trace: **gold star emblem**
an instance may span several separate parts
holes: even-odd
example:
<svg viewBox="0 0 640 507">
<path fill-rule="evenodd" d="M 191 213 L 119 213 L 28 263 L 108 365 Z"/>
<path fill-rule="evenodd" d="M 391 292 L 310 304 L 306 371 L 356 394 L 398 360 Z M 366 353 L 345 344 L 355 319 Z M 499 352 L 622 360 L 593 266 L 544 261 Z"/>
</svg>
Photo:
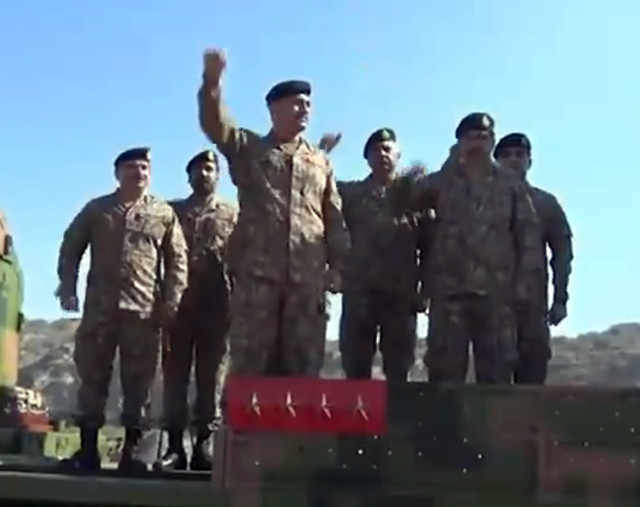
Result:
<svg viewBox="0 0 640 507">
<path fill-rule="evenodd" d="M 288 391 L 286 395 L 285 402 L 285 406 L 287 410 L 293 417 L 297 417 L 297 414 L 294 407 L 295 407 L 292 395 L 290 391 Z"/>
<path fill-rule="evenodd" d="M 331 406 L 328 402 L 328 401 L 327 397 L 325 393 L 322 394 L 321 403 L 321 410 L 324 415 L 328 418 L 332 418 L 332 415 L 330 410 L 330 406 Z"/>
<path fill-rule="evenodd" d="M 214 159 L 212 151 L 208 150 L 205 155 L 207 160 L 211 162 L 211 161 L 215 160 Z"/>
<path fill-rule="evenodd" d="M 258 416 L 261 417 L 261 410 L 257 394 L 253 392 L 250 399 L 249 410 L 253 412 Z"/>
<path fill-rule="evenodd" d="M 359 414 L 364 420 L 368 421 L 369 417 L 366 411 L 366 407 L 362 398 L 361 395 L 358 395 L 354 412 L 354 414 Z"/>
</svg>

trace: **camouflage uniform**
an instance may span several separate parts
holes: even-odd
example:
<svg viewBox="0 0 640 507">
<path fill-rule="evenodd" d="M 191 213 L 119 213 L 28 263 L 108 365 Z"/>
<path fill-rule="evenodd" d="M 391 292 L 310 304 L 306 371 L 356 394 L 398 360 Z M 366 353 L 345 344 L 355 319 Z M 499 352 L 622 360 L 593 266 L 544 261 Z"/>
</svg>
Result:
<svg viewBox="0 0 640 507">
<path fill-rule="evenodd" d="M 320 150 L 304 139 L 286 144 L 278 144 L 272 134 L 261 136 L 249 130 L 236 127 L 228 115 L 220 97 L 220 90 L 204 83 L 198 94 L 200 123 L 204 132 L 228 160 L 230 176 L 238 189 L 239 211 L 238 222 L 229 242 L 229 269 L 234 280 L 230 304 L 231 313 L 230 340 L 231 372 L 240 374 L 318 375 L 323 363 L 327 320 L 325 288 L 328 269 L 339 273 L 348 244 L 348 238 L 341 211 L 341 203 L 330 162 Z"/>
<path fill-rule="evenodd" d="M 171 202 L 182 226 L 189 251 L 189 282 L 184 294 L 171 334 L 169 348 L 163 360 L 165 417 L 170 439 L 179 439 L 179 449 L 182 449 L 182 435 L 187 425 L 188 417 L 187 399 L 191 369 L 195 353 L 195 372 L 197 395 L 194 411 L 195 419 L 194 423 L 198 436 L 197 449 L 208 438 L 216 419 L 220 418 L 220 395 L 225 375 L 228 346 L 227 334 L 229 325 L 229 312 L 228 305 L 230 285 L 224 259 L 227 243 L 236 221 L 237 211 L 233 205 L 221 201 L 212 195 L 203 199 L 193 194 L 186 199 Z M 194 450 L 193 470 L 198 455 Z"/>
<path fill-rule="evenodd" d="M 421 235 L 422 231 L 417 214 L 411 213 L 396 215 L 390 208 L 385 191 L 369 176 L 362 181 L 338 183 L 343 203 L 343 211 L 351 239 L 352 245 L 345 269 L 340 330 L 340 347 L 343 367 L 348 378 L 370 378 L 378 331 L 380 327 L 380 350 L 382 354 L 385 376 L 391 380 L 406 380 L 408 372 L 413 364 L 416 341 L 416 314 L 418 302 L 418 252 L 422 251 Z"/>
<path fill-rule="evenodd" d="M 455 381 L 464 382 L 468 366 L 468 342 L 473 342 L 477 382 L 482 383 L 510 383 L 516 356 L 516 328 L 514 304 L 528 297 L 527 281 L 541 268 L 538 257 L 537 219 L 524 185 L 499 167 L 492 165 L 481 180 L 468 181 L 460 171 L 453 169 L 441 170 L 427 177 L 424 184 L 431 195 L 436 218 L 435 232 L 425 264 L 425 284 L 431 300 L 426 361 L 431 381 Z"/>
<path fill-rule="evenodd" d="M 59 254 L 58 275 L 60 280 L 59 295 L 75 295 L 79 265 L 86 248 L 90 245 L 91 263 L 88 275 L 82 321 L 75 335 L 74 359 L 80 382 L 77 398 L 78 407 L 77 422 L 83 432 L 83 447 L 77 457 L 90 455 L 89 461 L 95 460 L 97 431 L 105 422 L 104 412 L 109 389 L 115 352 L 119 349 L 123 404 L 121 422 L 127 429 L 126 449 L 134 453 L 147 419 L 150 402 L 150 388 L 155 376 L 160 338 L 160 327 L 156 312 L 164 305 L 176 309 L 187 281 L 186 246 L 181 228 L 172 209 L 166 202 L 147 194 L 129 207 L 120 202 L 118 192 L 90 200 L 73 220 L 65 232 Z"/>
<path fill-rule="evenodd" d="M 567 289 L 569 276 L 571 272 L 572 250 L 572 232 L 564 211 L 556 198 L 552 194 L 528 184 L 528 189 L 539 218 L 541 232 L 540 255 L 545 268 L 533 283 L 531 306 L 523 310 L 518 318 L 518 332 L 519 358 L 514 377 L 515 383 L 534 384 L 544 384 L 547 375 L 548 363 L 551 357 L 550 332 L 547 318 L 548 304 L 548 266 L 547 245 L 550 249 L 552 255 L 550 263 L 553 272 L 554 302 L 566 304 L 568 297 Z"/>
<path fill-rule="evenodd" d="M 527 305 L 518 310 L 518 362 L 514 374 L 514 382 L 522 384 L 544 384 L 547 375 L 548 363 L 552 354 L 550 340 L 549 324 L 556 325 L 566 316 L 567 290 L 573 256 L 572 247 L 572 232 L 564 212 L 555 196 L 528 183 L 526 177 L 531 164 L 531 144 L 529 139 L 524 133 L 511 133 L 501 138 L 494 149 L 494 158 L 505 168 L 523 181 L 528 191 L 539 219 L 539 238 L 538 251 L 541 265 L 544 267 L 530 283 L 531 296 Z M 552 253 L 551 264 L 554 289 L 553 305 L 548 309 L 548 267 L 547 245 Z"/>
</svg>

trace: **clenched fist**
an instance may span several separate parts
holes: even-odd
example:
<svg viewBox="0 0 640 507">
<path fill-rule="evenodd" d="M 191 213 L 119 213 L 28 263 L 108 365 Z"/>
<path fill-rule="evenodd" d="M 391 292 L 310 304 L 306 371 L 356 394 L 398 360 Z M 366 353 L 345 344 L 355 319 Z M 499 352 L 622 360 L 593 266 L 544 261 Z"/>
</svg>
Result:
<svg viewBox="0 0 640 507">
<path fill-rule="evenodd" d="M 204 51 L 203 63 L 204 69 L 204 80 L 214 86 L 219 84 L 221 76 L 226 66 L 226 55 L 224 50 L 213 49 Z"/>
<path fill-rule="evenodd" d="M 327 133 L 321 137 L 319 144 L 319 149 L 324 151 L 328 154 L 338 145 L 341 139 L 342 134 L 340 133 L 335 134 Z"/>
</svg>

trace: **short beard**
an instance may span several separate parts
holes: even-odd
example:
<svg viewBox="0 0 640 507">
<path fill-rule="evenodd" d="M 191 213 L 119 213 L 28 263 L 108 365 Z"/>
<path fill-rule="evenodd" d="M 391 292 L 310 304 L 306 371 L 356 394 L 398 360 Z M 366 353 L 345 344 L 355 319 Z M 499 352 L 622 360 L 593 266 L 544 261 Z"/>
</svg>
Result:
<svg viewBox="0 0 640 507">
<path fill-rule="evenodd" d="M 204 196 L 209 195 L 214 193 L 216 189 L 216 185 L 213 183 L 206 183 L 200 182 L 193 185 L 193 192 L 197 195 Z"/>
</svg>

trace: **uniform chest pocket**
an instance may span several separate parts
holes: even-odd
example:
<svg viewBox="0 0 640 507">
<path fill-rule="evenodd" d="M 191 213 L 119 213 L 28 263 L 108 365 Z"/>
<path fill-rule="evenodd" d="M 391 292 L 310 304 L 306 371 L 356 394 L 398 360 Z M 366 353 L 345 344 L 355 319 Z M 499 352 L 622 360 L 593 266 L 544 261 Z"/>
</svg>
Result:
<svg viewBox="0 0 640 507">
<path fill-rule="evenodd" d="M 326 168 L 317 164 L 304 163 L 304 162 L 297 165 L 296 170 L 301 180 L 301 187 L 303 195 L 315 198 L 321 200 L 324 194 L 327 182 L 326 175 Z"/>
<path fill-rule="evenodd" d="M 126 233 L 131 243 L 140 244 L 150 244 L 159 245 L 162 240 L 166 228 L 163 220 L 161 216 L 139 214 L 126 221 Z"/>
</svg>

